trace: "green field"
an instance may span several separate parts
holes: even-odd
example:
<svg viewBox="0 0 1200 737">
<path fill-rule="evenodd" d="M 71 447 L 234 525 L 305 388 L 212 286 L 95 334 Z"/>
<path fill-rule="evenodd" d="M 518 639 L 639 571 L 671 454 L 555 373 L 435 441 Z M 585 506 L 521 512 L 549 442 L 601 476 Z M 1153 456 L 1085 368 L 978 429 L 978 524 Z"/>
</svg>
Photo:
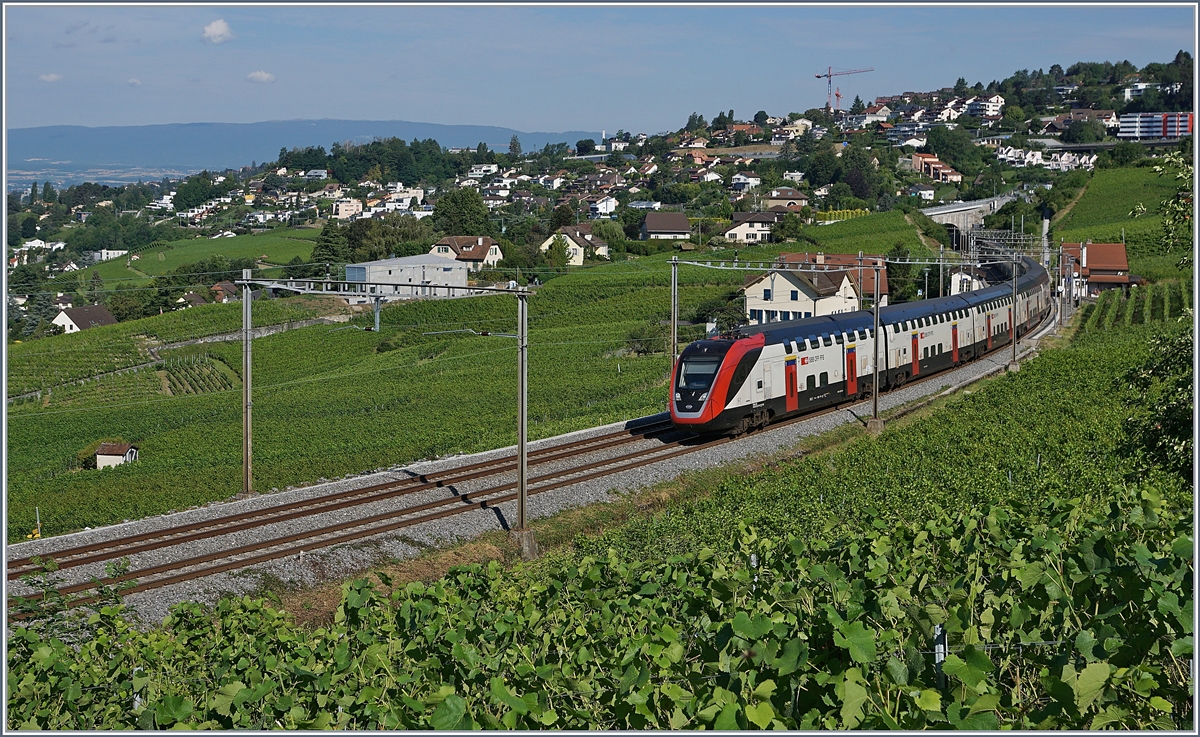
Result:
<svg viewBox="0 0 1200 737">
<path fill-rule="evenodd" d="M 331 325 L 301 329 L 255 341 L 255 467 L 257 488 L 283 487 L 450 453 L 481 451 L 515 442 L 515 347 L 508 339 L 457 335 L 423 336 L 424 331 L 466 329 L 515 332 L 515 301 L 507 295 L 399 304 L 384 308 L 380 334 Z M 84 385 L 12 406 L 9 429 L 9 537 L 24 537 L 38 505 L 47 535 L 163 512 L 234 495 L 240 488 L 240 343 L 221 343 L 162 355 L 166 360 L 203 351 L 216 369 L 239 377 L 237 383 L 197 393 L 166 394 L 159 379 L 133 375 Z M 531 299 L 530 436 L 543 437 L 661 411 L 666 401 L 668 359 L 663 351 L 639 356 L 629 352 L 634 332 L 657 329 L 669 315 L 669 253 L 575 271 L 548 281 Z M 240 305 L 214 305 L 16 346 L 10 359 L 10 396 L 147 360 L 141 334 L 165 342 L 238 328 Z M 898 241 L 918 247 L 915 230 L 896 211 L 807 230 L 830 252 L 885 251 Z M 682 318 L 687 319 L 701 301 L 740 287 L 746 272 L 685 266 L 680 270 Z M 101 437 L 120 437 L 141 447 L 138 463 L 101 472 L 75 469 L 77 452 Z M 256 324 L 301 318 L 283 314 L 293 300 L 278 300 L 256 306 Z M 741 261 L 815 247 L 804 242 L 740 249 Z M 699 260 L 733 259 L 733 251 L 682 255 Z M 701 336 L 701 326 L 685 326 L 680 337 L 684 343 Z M 361 328 L 372 321 L 365 315 L 355 320 Z"/>
<path fill-rule="evenodd" d="M 93 273 L 98 273 L 109 288 L 118 283 L 126 287 L 131 282 L 168 273 L 186 264 L 197 262 L 218 254 L 230 258 L 251 258 L 271 264 L 285 264 L 297 256 L 308 260 L 319 229 L 300 230 L 277 230 L 258 234 L 212 239 L 203 237 L 171 242 L 139 253 L 140 258 L 127 267 L 127 257 L 121 257 L 60 277 L 55 283 L 63 284 L 81 279 L 90 279 Z"/>
</svg>

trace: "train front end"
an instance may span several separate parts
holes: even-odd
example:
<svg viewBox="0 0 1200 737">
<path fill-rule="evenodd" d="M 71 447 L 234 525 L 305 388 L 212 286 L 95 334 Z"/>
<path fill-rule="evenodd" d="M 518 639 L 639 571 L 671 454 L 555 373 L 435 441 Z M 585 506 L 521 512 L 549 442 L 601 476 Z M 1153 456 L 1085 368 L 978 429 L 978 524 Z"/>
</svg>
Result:
<svg viewBox="0 0 1200 737">
<path fill-rule="evenodd" d="M 742 414 L 725 410 L 730 391 L 736 392 L 737 388 L 731 386 L 735 367 L 756 347 L 761 347 L 762 335 L 747 339 L 719 338 L 706 339 L 689 344 L 682 352 L 673 372 L 669 405 L 672 424 L 679 428 L 702 434 L 722 433 L 734 429 L 742 419 Z"/>
</svg>

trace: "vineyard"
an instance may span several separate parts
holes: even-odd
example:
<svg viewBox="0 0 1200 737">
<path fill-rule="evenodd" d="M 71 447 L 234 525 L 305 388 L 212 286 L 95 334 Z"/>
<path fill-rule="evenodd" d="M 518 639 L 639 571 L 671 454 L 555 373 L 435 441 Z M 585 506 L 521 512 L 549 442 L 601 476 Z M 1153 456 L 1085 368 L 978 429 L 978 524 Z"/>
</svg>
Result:
<svg viewBox="0 0 1200 737">
<path fill-rule="evenodd" d="M 194 359 L 169 362 L 159 375 L 167 379 L 170 394 L 177 395 L 227 391 L 235 388 L 230 376 L 233 372 L 227 365 L 213 361 L 206 356 L 202 356 L 199 361 Z"/>
<path fill-rule="evenodd" d="M 1092 332 L 897 429 L 730 481 L 708 499 L 681 503 L 512 573 L 494 565 L 460 567 L 430 585 L 353 582 L 330 626 L 306 631 L 260 600 L 223 601 L 213 613 L 191 603 L 178 606 L 162 627 L 148 632 L 130 627 L 118 606 L 89 618 L 75 648 L 39 628 L 10 630 L 8 728 L 59 729 L 205 727 L 209 728 L 826 729 L 1192 729 L 1193 569 L 1190 474 L 1143 467 L 1121 442 L 1129 395 L 1121 377 L 1146 360 L 1148 336 L 1185 328 L 1172 322 Z"/>
<path fill-rule="evenodd" d="M 241 304 L 213 303 L 142 319 L 89 329 L 83 332 L 54 336 L 8 346 L 8 396 L 16 396 L 152 361 L 149 350 L 152 345 L 184 341 L 206 336 L 239 331 L 242 325 Z M 313 318 L 319 315 L 343 311 L 329 301 L 316 298 L 292 298 L 276 300 L 265 300 L 254 306 L 254 326 L 270 325 Z"/>
<path fill-rule="evenodd" d="M 867 216 L 872 212 L 865 209 L 853 209 L 851 210 L 833 210 L 821 211 L 814 214 L 814 219 L 818 222 L 837 222 Z"/>
<path fill-rule="evenodd" d="M 1086 305 L 1081 319 L 1084 330 L 1090 331 L 1124 325 L 1145 324 L 1177 318 L 1183 314 L 1185 309 L 1192 309 L 1192 291 L 1188 283 L 1174 280 L 1154 283 L 1143 287 L 1131 287 L 1128 297 L 1120 290 L 1110 290 L 1103 292 L 1095 304 Z"/>
</svg>

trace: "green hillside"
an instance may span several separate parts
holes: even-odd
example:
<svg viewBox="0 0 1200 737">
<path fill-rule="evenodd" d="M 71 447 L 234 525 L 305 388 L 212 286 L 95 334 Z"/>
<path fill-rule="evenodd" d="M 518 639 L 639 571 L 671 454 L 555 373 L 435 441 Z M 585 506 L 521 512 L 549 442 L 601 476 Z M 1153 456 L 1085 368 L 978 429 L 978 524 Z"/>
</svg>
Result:
<svg viewBox="0 0 1200 737">
<path fill-rule="evenodd" d="M 1172 177 L 1158 175 L 1149 166 L 1096 170 L 1078 202 L 1057 222 L 1053 224 L 1052 238 L 1054 242 L 1126 242 L 1132 273 L 1154 280 L 1180 278 L 1190 278 L 1190 272 L 1175 268 L 1182 254 L 1165 254 L 1158 240 L 1161 233 L 1161 217 L 1156 213 L 1159 203 L 1174 193 L 1176 185 Z M 1128 216 L 1139 202 L 1146 207 L 1147 213 L 1135 219 Z"/>
<path fill-rule="evenodd" d="M 251 258 L 271 264 L 284 264 L 297 256 L 307 260 L 312 252 L 313 243 L 321 231 L 315 230 L 277 230 L 264 233 L 223 238 L 196 238 L 172 242 L 138 253 L 139 258 L 126 267 L 128 256 L 115 259 L 58 278 L 57 283 L 62 284 L 84 278 L 90 279 L 92 273 L 98 273 L 106 284 L 118 281 L 122 283 L 165 274 L 186 264 L 193 263 L 218 255 L 230 258 Z"/>
<path fill-rule="evenodd" d="M 504 332 L 515 331 L 515 301 L 509 296 L 400 303 L 383 309 L 381 333 L 325 326 L 297 330 L 255 341 L 255 469 L 259 488 L 281 487 L 447 453 L 479 451 L 515 442 L 515 349 L 510 340 L 464 335 L 425 336 L 425 332 L 466 328 Z M 240 487 L 240 385 L 205 384 L 210 390 L 169 396 L 161 383 L 132 374 L 54 392 L 38 401 L 13 405 L 10 414 L 9 536 L 25 535 L 36 503 L 49 534 L 162 512 L 229 496 Z M 549 280 L 531 299 L 530 436 L 543 437 L 661 411 L 666 400 L 665 320 L 669 309 L 669 253 L 591 267 Z M 10 396 L 148 360 L 143 335 L 166 341 L 238 328 L 240 305 L 214 305 L 15 346 L 10 362 Z M 827 251 L 880 252 L 899 242 L 917 246 L 916 231 L 896 211 L 807 230 Z M 686 267 L 681 268 L 681 317 L 690 319 L 700 302 L 729 294 L 743 283 L 746 272 Z M 103 473 L 75 470 L 76 454 L 95 439 L 118 436 L 140 445 L 140 462 Z M 165 360 L 200 360 L 240 378 L 241 344 L 221 343 L 161 354 Z M 279 300 L 255 306 L 257 324 L 307 316 L 299 301 Z M 742 261 L 819 247 L 802 242 L 739 248 Z M 697 260 L 733 259 L 733 251 L 682 254 Z M 248 252 L 261 251 L 268 238 L 253 235 L 240 241 Z M 701 336 L 701 326 L 685 326 L 681 342 Z M 630 349 L 647 345 L 657 352 L 639 356 Z M 228 245 L 239 238 L 199 243 Z"/>
</svg>

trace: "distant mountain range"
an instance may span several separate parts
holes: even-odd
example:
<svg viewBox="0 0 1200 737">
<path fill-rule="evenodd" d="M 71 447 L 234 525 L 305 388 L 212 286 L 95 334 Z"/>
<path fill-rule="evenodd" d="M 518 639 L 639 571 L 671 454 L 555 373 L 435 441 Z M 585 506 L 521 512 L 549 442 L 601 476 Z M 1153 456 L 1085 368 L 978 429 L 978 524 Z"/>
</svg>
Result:
<svg viewBox="0 0 1200 737">
<path fill-rule="evenodd" d="M 600 138 L 599 131 L 524 132 L 498 126 L 452 125 L 404 121 L 359 121 L 322 119 L 246 123 L 202 123 L 104 127 L 56 126 L 9 129 L 7 163 L 10 186 L 22 186 L 26 180 L 51 181 L 60 186 L 84 181 L 123 182 L 185 174 L 205 169 L 218 170 L 275 160 L 281 147 L 323 146 L 328 150 L 333 142 L 369 142 L 375 138 L 434 139 L 446 147 L 474 147 L 482 141 L 496 151 L 507 151 L 511 136 L 517 134 L 525 151 L 542 148 L 546 144 Z"/>
</svg>

